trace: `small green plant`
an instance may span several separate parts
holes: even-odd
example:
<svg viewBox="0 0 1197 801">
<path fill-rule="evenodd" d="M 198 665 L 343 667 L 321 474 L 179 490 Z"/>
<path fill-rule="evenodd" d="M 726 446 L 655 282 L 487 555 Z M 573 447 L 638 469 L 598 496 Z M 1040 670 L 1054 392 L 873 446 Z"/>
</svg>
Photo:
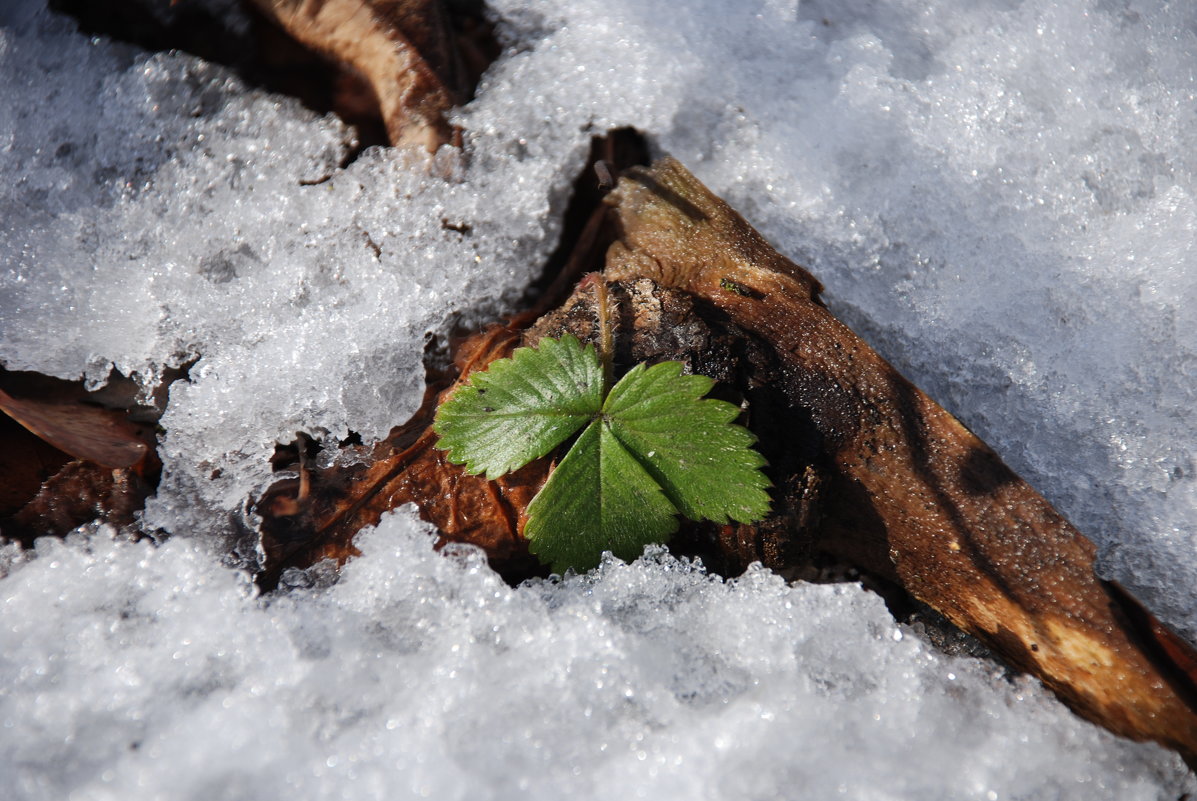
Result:
<svg viewBox="0 0 1197 801">
<path fill-rule="evenodd" d="M 716 382 L 702 375 L 684 375 L 679 361 L 634 366 L 608 391 L 610 380 L 593 346 L 583 346 L 569 334 L 558 340 L 546 339 L 536 348 L 521 348 L 472 376 L 437 411 L 434 428 L 449 460 L 491 480 L 546 455 L 580 430 L 580 434 L 528 507 L 524 534 L 534 554 L 557 571 L 595 567 L 605 549 L 626 560 L 638 557 L 645 544 L 665 541 L 678 528 L 678 513 L 692 520 L 754 522 L 769 512 L 768 481 L 760 469 L 766 462 L 752 447 L 756 437 L 734 422 L 740 411 L 733 404 L 703 397 Z"/>
</svg>

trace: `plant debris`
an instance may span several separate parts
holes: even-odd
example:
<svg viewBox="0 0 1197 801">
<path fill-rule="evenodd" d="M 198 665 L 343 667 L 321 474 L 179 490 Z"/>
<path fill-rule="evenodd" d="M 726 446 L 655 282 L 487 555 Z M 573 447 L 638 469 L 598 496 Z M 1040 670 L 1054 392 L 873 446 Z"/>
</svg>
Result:
<svg viewBox="0 0 1197 801">
<path fill-rule="evenodd" d="M 106 388 L 91 394 L 78 382 L 67 382 L 33 373 L 0 372 L 0 485 L 5 488 L 0 497 L 0 533 L 29 546 L 38 535 L 62 535 L 96 519 L 119 527 L 130 527 L 157 483 L 162 466 L 157 456 L 155 426 L 160 409 L 134 403 L 132 382 L 115 375 Z"/>
<path fill-rule="evenodd" d="M 775 493 L 773 514 L 756 525 L 686 525 L 672 543 L 676 551 L 701 555 L 712 568 L 733 575 L 753 560 L 792 574 L 825 559 L 838 560 L 901 589 L 981 641 L 1014 666 L 1038 676 L 1079 714 L 1127 737 L 1160 741 L 1192 760 L 1197 753 L 1193 650 L 1117 588 L 1094 573 L 1095 547 L 957 420 L 905 379 L 824 307 L 818 280 L 776 252 L 744 220 L 671 158 L 646 169 L 627 169 L 608 198 L 603 225 L 612 238 L 590 237 L 586 246 L 605 248 L 605 273 L 583 281 L 562 305 L 534 322 L 528 315 L 474 337 L 458 351 L 459 382 L 520 346 L 569 333 L 588 344 L 599 339 L 599 285 L 616 307 L 614 362 L 617 375 L 639 362 L 679 361 L 690 371 L 717 379 L 719 396 L 744 408 L 747 425 L 759 438 Z M 483 548 L 497 569 L 512 581 L 537 573 L 522 535 L 530 502 L 550 474 L 546 458 L 492 482 L 469 474 L 443 457 L 428 426 L 441 393 L 431 388 L 423 412 L 376 448 L 370 465 L 304 471 L 303 480 L 274 486 L 258 506 L 274 568 L 350 557 L 354 533 L 400 503 L 415 502 L 448 542 L 470 542 Z"/>
</svg>

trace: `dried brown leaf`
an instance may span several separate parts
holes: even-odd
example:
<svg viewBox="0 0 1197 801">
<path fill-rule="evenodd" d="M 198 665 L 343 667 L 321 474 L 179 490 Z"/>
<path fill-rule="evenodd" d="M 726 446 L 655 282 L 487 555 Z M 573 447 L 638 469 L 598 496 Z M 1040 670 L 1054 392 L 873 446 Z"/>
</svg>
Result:
<svg viewBox="0 0 1197 801">
<path fill-rule="evenodd" d="M 442 145 L 454 141 L 458 135 L 446 119 L 446 113 L 466 95 L 465 78 L 447 14 L 440 0 L 254 0 L 255 5 L 304 45 L 364 75 L 376 96 L 391 144 L 434 152 Z"/>
<path fill-rule="evenodd" d="M 79 382 L 64 381 L 33 373 L 0 372 L 0 487 L 0 535 L 27 543 L 39 536 L 64 534 L 97 518 L 118 526 L 129 525 L 156 483 L 161 466 L 154 449 L 154 439 L 150 424 L 158 412 L 149 407 L 128 410 L 135 405 L 130 381 L 116 376 L 104 390 L 88 393 Z M 133 417 L 145 417 L 140 424 Z"/>
<path fill-rule="evenodd" d="M 28 542 L 39 536 L 52 535 L 61 537 L 81 525 L 97 520 L 119 527 L 133 524 L 153 486 L 133 470 L 108 468 L 89 461 L 75 460 L 66 464 L 42 484 L 37 494 L 3 526 L 5 536 Z"/>
<path fill-rule="evenodd" d="M 117 411 L 78 403 L 45 401 L 40 399 L 15 398 L 0 388 L 0 409 L 27 429 L 55 447 L 72 456 L 111 468 L 126 468 L 134 466 L 144 459 L 149 448 L 123 414 Z"/>
<path fill-rule="evenodd" d="M 351 540 L 362 527 L 376 524 L 384 512 L 409 502 L 418 504 L 423 517 L 439 527 L 442 542 L 468 542 L 484 548 L 495 568 L 506 575 L 522 577 L 539 570 L 521 535 L 524 510 L 547 476 L 547 464 L 538 461 L 495 482 L 467 474 L 461 466 L 449 463 L 435 446 L 435 436 L 428 427 L 439 396 L 434 386 L 428 390 L 422 412 L 375 447 L 367 463 L 318 470 L 299 463 L 300 479 L 281 482 L 272 487 L 256 505 L 268 560 L 264 583 L 271 584 L 286 566 L 307 566 L 328 558 L 340 562 L 356 554 Z M 462 377 L 508 355 L 519 342 L 519 322 L 512 326 L 494 328 L 465 342 L 457 357 Z"/>
</svg>

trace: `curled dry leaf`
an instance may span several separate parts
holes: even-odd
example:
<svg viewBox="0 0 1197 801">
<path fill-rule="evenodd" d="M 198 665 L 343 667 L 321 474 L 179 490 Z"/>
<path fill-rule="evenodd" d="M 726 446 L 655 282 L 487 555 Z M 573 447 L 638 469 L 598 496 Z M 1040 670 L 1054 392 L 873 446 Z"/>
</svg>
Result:
<svg viewBox="0 0 1197 801">
<path fill-rule="evenodd" d="M 443 144 L 453 142 L 458 136 L 444 115 L 466 95 L 464 72 L 454 42 L 454 34 L 441 0 L 253 0 L 256 6 L 279 23 L 295 39 L 324 56 L 354 69 L 366 79 L 376 95 L 391 144 L 434 152 Z"/>
<path fill-rule="evenodd" d="M 1197 708 L 1193 650 L 1115 585 L 1100 580 L 1094 572 L 1095 548 L 980 440 L 897 372 L 821 304 L 819 281 L 772 249 L 744 220 L 672 159 L 648 169 L 627 170 L 607 199 L 608 219 L 589 225 L 583 241 L 605 249 L 605 274 L 587 276 L 563 304 L 534 322 L 525 318 L 473 338 L 458 357 L 462 377 L 515 348 L 569 332 L 585 343 L 598 338 L 600 308 L 613 308 L 616 374 L 639 362 L 682 361 L 690 370 L 719 380 L 716 392 L 745 409 L 744 422 L 757 436 L 775 488 L 771 517 L 754 525 L 689 525 L 674 536 L 672 549 L 701 556 L 713 569 L 733 574 L 755 559 L 781 571 L 796 571 L 820 557 L 847 563 L 902 589 L 990 647 L 1012 665 L 1038 676 L 1078 713 L 1124 736 L 1161 742 L 1193 761 L 1197 754 Z M 304 473 L 311 490 L 297 499 L 295 486 L 277 485 L 258 506 L 274 570 L 352 553 L 352 534 L 398 504 L 413 501 L 442 531 L 442 541 L 466 541 L 482 546 L 501 573 L 515 580 L 535 570 L 521 536 L 526 507 L 550 471 L 553 455 L 493 483 L 446 462 L 427 428 L 438 393 L 431 389 L 424 412 L 377 447 L 369 464 Z M 596 300 L 600 283 L 609 304 Z"/>
</svg>

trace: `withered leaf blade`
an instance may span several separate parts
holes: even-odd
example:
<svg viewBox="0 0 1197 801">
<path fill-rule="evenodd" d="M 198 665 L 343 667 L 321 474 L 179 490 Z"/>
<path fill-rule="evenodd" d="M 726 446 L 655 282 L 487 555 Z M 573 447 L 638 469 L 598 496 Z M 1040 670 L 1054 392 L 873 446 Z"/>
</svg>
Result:
<svg viewBox="0 0 1197 801">
<path fill-rule="evenodd" d="M 317 469 L 299 463 L 300 479 L 276 483 L 254 506 L 262 519 L 261 532 L 268 563 L 258 583 L 270 587 L 287 567 L 306 567 L 328 558 L 340 563 L 357 554 L 352 538 L 364 527 L 377 524 L 383 513 L 407 503 L 415 503 L 423 516 L 441 531 L 440 543 L 465 542 L 484 548 L 494 569 L 514 581 L 542 572 L 521 533 L 527 506 L 546 480 L 549 464 L 541 459 L 494 481 L 467 473 L 464 466 L 449 462 L 444 451 L 438 450 L 431 422 L 439 400 L 448 394 L 443 385 L 429 387 L 422 408 L 412 420 L 392 431 L 389 437 L 375 446 L 366 463 Z M 458 351 L 459 382 L 496 360 L 510 356 L 520 339 L 520 330 L 527 321 L 519 319 L 508 326 L 497 326 L 468 340 Z"/>
<path fill-rule="evenodd" d="M 3 523 L 3 532 L 6 537 L 19 539 L 28 544 L 38 537 L 48 535 L 63 536 L 79 526 L 98 519 L 117 527 L 133 525 L 137 511 L 142 510 L 146 498 L 152 489 L 144 478 L 131 470 L 109 469 L 90 461 L 74 460 L 69 462 L 43 483 L 39 491 L 14 515 Z"/>
<path fill-rule="evenodd" d="M 65 453 L 110 468 L 130 468 L 144 460 L 149 448 L 120 412 L 79 403 L 57 402 L 15 397 L 0 389 L 0 409 L 31 432 Z"/>
<path fill-rule="evenodd" d="M 463 96 L 463 73 L 454 43 L 454 36 L 441 0 L 253 0 L 254 4 L 278 22 L 296 40 L 331 59 L 350 67 L 365 77 L 376 95 L 391 144 L 433 152 L 455 138 L 455 132 L 444 116 Z"/>
<path fill-rule="evenodd" d="M 166 387 L 174 378 L 164 381 L 153 406 L 138 403 L 139 389 L 135 382 L 114 373 L 104 388 L 88 393 L 80 382 L 65 381 L 36 373 L 0 371 L 0 509 L 0 535 L 30 545 L 40 536 L 65 534 L 97 519 L 118 527 L 133 526 L 146 498 L 152 493 L 160 475 L 161 463 L 157 457 L 152 426 L 165 402 Z"/>
<path fill-rule="evenodd" d="M 626 173 L 608 199 L 617 216 L 620 234 L 606 254 L 609 280 L 647 278 L 690 295 L 770 346 L 786 368 L 778 377 L 796 418 L 810 419 L 831 472 L 818 546 L 889 578 L 1020 668 L 1037 675 L 1079 713 L 1126 737 L 1155 740 L 1179 751 L 1192 764 L 1197 754 L 1197 688 L 1173 652 L 1155 646 L 1162 624 L 1132 608 L 1094 573 L 1095 547 L 963 425 L 903 377 L 822 305 L 818 280 L 776 252 L 745 221 L 673 159 L 663 159 L 651 169 Z M 1166 645 L 1191 660 L 1192 648 L 1172 634 Z"/>
</svg>

